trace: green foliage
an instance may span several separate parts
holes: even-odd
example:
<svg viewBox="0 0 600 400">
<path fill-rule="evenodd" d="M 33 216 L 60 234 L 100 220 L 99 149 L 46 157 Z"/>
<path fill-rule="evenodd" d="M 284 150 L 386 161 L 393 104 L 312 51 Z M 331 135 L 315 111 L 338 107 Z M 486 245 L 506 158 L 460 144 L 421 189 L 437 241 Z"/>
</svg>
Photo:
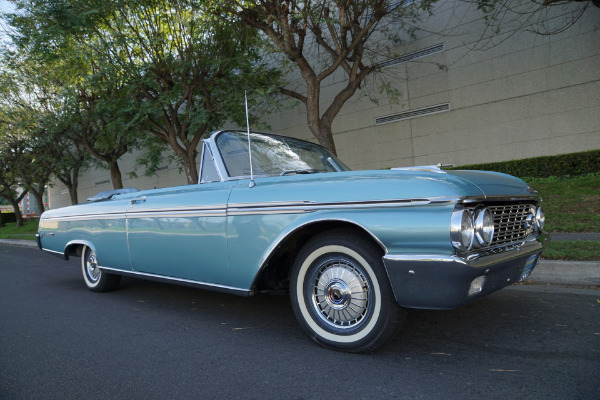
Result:
<svg viewBox="0 0 600 400">
<path fill-rule="evenodd" d="M 13 222 L 7 223 L 5 227 L 0 227 L 0 239 L 10 239 L 31 240 L 35 240 L 35 235 L 38 230 L 39 219 L 32 219 L 23 223 L 23 226 L 17 226 L 17 224 Z M 3 213 L 3 219 L 6 214 Z"/>
<path fill-rule="evenodd" d="M 574 153 L 552 156 L 545 156 L 525 159 L 483 164 L 467 165 L 451 168 L 452 169 L 465 169 L 486 170 L 500 172 L 520 177 L 526 177 L 545 178 L 553 176 L 575 176 L 584 174 L 600 172 L 600 150 L 585 151 L 587 152 Z"/>
<path fill-rule="evenodd" d="M 16 216 L 14 212 L 2 212 L 2 221 L 5 223 L 16 223 Z"/>
<path fill-rule="evenodd" d="M 551 241 L 549 245 L 542 255 L 542 258 L 550 260 L 564 260 L 587 261 L 600 261 L 600 242 L 596 241 Z"/>
<path fill-rule="evenodd" d="M 546 215 L 546 230 L 550 232 L 600 232 L 600 173 L 573 177 L 525 178 L 527 183 L 537 190 L 543 200 L 543 205 Z"/>
</svg>

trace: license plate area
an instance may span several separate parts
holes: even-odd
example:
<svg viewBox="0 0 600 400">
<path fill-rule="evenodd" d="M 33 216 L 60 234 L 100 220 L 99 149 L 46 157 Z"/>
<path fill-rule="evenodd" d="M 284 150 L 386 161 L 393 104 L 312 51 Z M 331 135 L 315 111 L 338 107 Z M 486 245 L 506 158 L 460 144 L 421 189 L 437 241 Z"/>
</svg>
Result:
<svg viewBox="0 0 600 400">
<path fill-rule="evenodd" d="M 529 257 L 526 261 L 521 274 L 519 281 L 520 282 L 526 279 L 530 274 L 535 266 L 538 255 L 537 254 Z"/>
</svg>

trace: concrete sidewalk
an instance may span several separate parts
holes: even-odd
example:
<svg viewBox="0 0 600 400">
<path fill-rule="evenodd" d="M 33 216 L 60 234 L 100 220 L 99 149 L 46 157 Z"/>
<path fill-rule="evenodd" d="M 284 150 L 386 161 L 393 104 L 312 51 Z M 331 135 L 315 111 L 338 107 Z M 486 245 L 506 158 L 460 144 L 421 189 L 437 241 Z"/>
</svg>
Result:
<svg viewBox="0 0 600 400">
<path fill-rule="evenodd" d="M 527 279 L 529 281 L 533 283 L 546 284 L 561 284 L 591 286 L 600 286 L 600 261 L 593 261 L 589 262 L 577 261 L 547 260 L 541 260 Z M 0 239 L 0 244 L 13 245 L 31 247 L 37 247 L 36 241 L 26 240 Z"/>
</svg>

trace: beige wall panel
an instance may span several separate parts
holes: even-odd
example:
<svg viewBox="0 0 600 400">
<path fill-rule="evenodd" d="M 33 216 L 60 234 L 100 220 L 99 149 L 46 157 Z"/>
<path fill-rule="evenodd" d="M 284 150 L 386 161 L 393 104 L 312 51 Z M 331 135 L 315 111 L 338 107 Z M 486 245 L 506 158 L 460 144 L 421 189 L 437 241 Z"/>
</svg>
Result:
<svg viewBox="0 0 600 400">
<path fill-rule="evenodd" d="M 453 109 L 458 109 L 476 106 L 487 103 L 495 102 L 496 96 L 495 92 L 496 86 L 493 82 L 487 81 L 474 85 L 457 88 L 450 92 L 450 102 Z"/>
<path fill-rule="evenodd" d="M 413 138 L 414 137 L 424 136 L 446 132 L 450 130 L 450 122 L 452 118 L 452 111 L 448 111 L 423 117 L 415 118 L 409 120 Z M 396 123 L 391 123 L 387 125 L 393 125 Z"/>
<path fill-rule="evenodd" d="M 549 47 L 549 63 L 551 66 L 570 62 L 574 60 L 600 55 L 600 43 L 598 43 L 598 30 L 593 30 L 582 34 L 557 41 L 550 42 Z"/>
<path fill-rule="evenodd" d="M 596 106 L 600 106 L 600 79 L 596 80 L 596 81 L 555 90 L 548 92 L 548 99 L 547 110 L 549 114 L 570 110 L 574 110 Z M 600 120 L 597 114 L 590 114 L 588 117 L 596 118 L 596 120 Z"/>
<path fill-rule="evenodd" d="M 521 97 L 546 91 L 547 89 L 547 77 L 544 70 L 539 70 L 508 76 L 507 77 L 492 81 L 497 101 Z"/>
<path fill-rule="evenodd" d="M 574 85 L 596 81 L 600 79 L 600 55 L 597 55 L 564 63 L 547 68 L 548 84 L 550 89 L 556 89 Z"/>
<path fill-rule="evenodd" d="M 416 108 L 413 104 L 413 99 L 419 99 L 417 98 L 443 93 L 448 91 L 448 73 L 437 73 L 439 74 L 430 75 L 422 78 L 409 80 L 408 85 L 408 91 L 411 101 L 411 109 Z"/>
</svg>

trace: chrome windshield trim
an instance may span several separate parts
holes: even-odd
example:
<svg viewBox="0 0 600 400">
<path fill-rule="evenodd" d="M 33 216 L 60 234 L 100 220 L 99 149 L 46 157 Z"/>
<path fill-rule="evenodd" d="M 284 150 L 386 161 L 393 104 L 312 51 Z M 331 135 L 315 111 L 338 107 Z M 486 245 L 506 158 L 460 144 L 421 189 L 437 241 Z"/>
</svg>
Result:
<svg viewBox="0 0 600 400">
<path fill-rule="evenodd" d="M 187 285 L 197 287 L 210 288 L 230 292 L 235 292 L 239 294 L 250 295 L 251 291 L 247 289 L 218 284 L 173 277 L 135 271 L 125 270 L 101 266 L 98 267 L 102 270 L 105 271 L 113 272 L 120 275 L 124 275 L 134 277 L 143 277 L 152 280 L 170 282 L 175 282 L 182 285 Z"/>
</svg>

